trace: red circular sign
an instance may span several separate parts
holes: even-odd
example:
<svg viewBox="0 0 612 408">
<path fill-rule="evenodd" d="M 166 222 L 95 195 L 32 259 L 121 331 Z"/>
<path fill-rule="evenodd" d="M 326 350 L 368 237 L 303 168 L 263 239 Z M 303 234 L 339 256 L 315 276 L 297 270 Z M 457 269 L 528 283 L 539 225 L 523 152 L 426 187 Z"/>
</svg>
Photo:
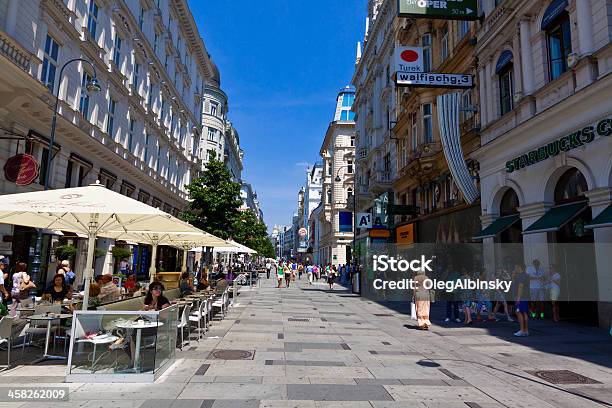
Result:
<svg viewBox="0 0 612 408">
<path fill-rule="evenodd" d="M 6 179 L 18 185 L 29 185 L 39 176 L 39 164 L 35 158 L 28 154 L 18 154 L 11 157 L 6 161 L 4 168 Z"/>
<path fill-rule="evenodd" d="M 404 50 L 400 55 L 401 59 L 407 62 L 412 62 L 417 61 L 419 57 L 418 53 L 412 50 Z"/>
</svg>

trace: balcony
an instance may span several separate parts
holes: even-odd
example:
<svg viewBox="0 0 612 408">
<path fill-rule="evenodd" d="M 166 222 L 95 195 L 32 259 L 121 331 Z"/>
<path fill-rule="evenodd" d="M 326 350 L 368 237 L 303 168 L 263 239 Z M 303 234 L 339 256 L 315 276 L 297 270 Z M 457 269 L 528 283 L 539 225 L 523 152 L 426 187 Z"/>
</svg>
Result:
<svg viewBox="0 0 612 408">
<path fill-rule="evenodd" d="M 83 27 L 81 40 L 82 44 L 82 49 L 87 53 L 90 58 L 99 60 L 104 64 L 104 59 L 106 52 L 104 48 L 100 47 L 96 39 L 92 36 L 87 27 Z"/>
<path fill-rule="evenodd" d="M 0 31 L 0 53 L 15 64 L 20 68 L 27 72 L 29 71 L 31 62 L 32 56 L 26 49 L 22 47 L 11 37 L 2 31 Z"/>
<path fill-rule="evenodd" d="M 374 194 L 374 195 L 378 195 L 390 190 L 392 187 L 392 175 L 390 170 L 378 170 L 374 173 L 373 173 L 370 179 L 370 192 Z"/>
<path fill-rule="evenodd" d="M 68 8 L 63 0 L 44 0 L 41 4 L 45 11 L 58 23 L 62 26 L 65 31 L 71 33 L 73 36 L 78 35 L 78 31 L 76 29 L 74 25 L 74 21 L 78 18 L 76 14 Z"/>
</svg>

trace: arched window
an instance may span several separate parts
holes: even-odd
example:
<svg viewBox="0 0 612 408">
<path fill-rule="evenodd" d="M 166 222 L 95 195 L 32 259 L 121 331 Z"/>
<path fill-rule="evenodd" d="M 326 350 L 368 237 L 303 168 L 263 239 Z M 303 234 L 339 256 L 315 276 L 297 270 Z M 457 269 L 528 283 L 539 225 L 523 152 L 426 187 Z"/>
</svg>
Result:
<svg viewBox="0 0 612 408">
<path fill-rule="evenodd" d="M 349 187 L 347 190 L 347 202 L 352 200 L 353 195 L 353 189 Z"/>
<path fill-rule="evenodd" d="M 566 171 L 560 178 L 555 188 L 554 198 L 556 204 L 574 201 L 579 201 L 585 198 L 584 192 L 588 190 L 588 186 L 584 176 L 577 168 L 573 168 Z"/>
<path fill-rule="evenodd" d="M 331 204 L 332 202 L 332 193 L 331 189 L 328 189 L 326 194 L 327 196 L 326 198 L 327 204 Z"/>
<path fill-rule="evenodd" d="M 496 73 L 499 79 L 499 93 L 500 113 L 502 116 L 513 109 L 513 55 L 511 51 L 505 50 L 500 56 L 496 65 Z"/>
<path fill-rule="evenodd" d="M 506 216 L 516 214 L 518 213 L 518 209 L 519 203 L 518 196 L 513 189 L 508 189 L 502 197 L 500 204 L 500 216 Z"/>
<path fill-rule="evenodd" d="M 557 78 L 567 71 L 567 57 L 572 52 L 571 35 L 571 29 L 569 15 L 566 9 L 568 5 L 568 0 L 554 0 L 548 7 L 545 12 L 542 20 L 541 29 L 546 32 L 547 53 L 548 63 L 549 77 L 551 81 Z"/>
</svg>

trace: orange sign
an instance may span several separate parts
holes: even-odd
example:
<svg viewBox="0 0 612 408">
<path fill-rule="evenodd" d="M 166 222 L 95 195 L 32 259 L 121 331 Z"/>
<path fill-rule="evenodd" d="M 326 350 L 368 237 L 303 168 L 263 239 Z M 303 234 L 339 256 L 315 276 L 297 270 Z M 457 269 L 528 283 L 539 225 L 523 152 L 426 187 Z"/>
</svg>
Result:
<svg viewBox="0 0 612 408">
<path fill-rule="evenodd" d="M 400 226 L 396 227 L 396 240 L 398 244 L 411 244 L 415 242 L 414 227 L 414 223 Z"/>
<path fill-rule="evenodd" d="M 386 229 L 370 229 L 369 232 L 369 236 L 372 238 L 389 238 L 390 236 L 390 231 Z"/>
</svg>

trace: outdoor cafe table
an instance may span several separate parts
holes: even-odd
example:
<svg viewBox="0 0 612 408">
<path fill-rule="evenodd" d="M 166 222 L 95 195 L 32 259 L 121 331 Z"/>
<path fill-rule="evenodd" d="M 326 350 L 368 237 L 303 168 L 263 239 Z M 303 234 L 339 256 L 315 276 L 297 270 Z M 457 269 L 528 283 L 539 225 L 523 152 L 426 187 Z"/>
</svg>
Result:
<svg viewBox="0 0 612 408">
<path fill-rule="evenodd" d="M 45 344 L 44 352 L 43 356 L 37 359 L 32 362 L 34 364 L 47 360 L 55 360 L 68 359 L 64 356 L 49 355 L 48 351 L 50 340 L 51 335 L 52 321 L 57 320 L 64 319 L 72 317 L 72 314 L 58 314 L 51 313 L 47 314 L 33 315 L 27 317 L 28 321 L 36 320 L 47 321 Z"/>
<path fill-rule="evenodd" d="M 127 321 L 122 323 L 117 324 L 117 327 L 127 329 L 136 330 L 135 350 L 134 357 L 134 370 L 138 372 L 140 365 L 140 352 L 142 333 L 142 329 L 153 328 L 157 328 L 163 326 L 164 324 L 163 322 L 131 321 Z"/>
</svg>

